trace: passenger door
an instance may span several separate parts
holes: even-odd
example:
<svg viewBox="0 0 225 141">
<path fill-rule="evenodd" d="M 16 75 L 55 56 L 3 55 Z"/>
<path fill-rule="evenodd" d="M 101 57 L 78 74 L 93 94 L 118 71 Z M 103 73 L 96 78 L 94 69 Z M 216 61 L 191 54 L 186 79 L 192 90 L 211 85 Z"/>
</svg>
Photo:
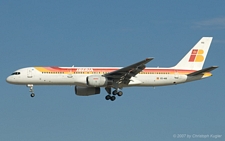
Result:
<svg viewBox="0 0 225 141">
<path fill-rule="evenodd" d="M 28 78 L 32 78 L 33 77 L 32 72 L 33 70 L 30 68 L 28 68 L 27 71 L 27 76 Z"/>
</svg>

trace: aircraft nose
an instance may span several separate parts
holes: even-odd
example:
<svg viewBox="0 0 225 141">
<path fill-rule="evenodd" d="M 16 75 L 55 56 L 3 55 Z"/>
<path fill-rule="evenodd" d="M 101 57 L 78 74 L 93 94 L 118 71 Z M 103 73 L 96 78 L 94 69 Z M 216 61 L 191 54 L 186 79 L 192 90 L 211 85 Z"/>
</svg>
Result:
<svg viewBox="0 0 225 141">
<path fill-rule="evenodd" d="M 6 82 L 11 83 L 13 82 L 13 80 L 11 76 L 8 76 L 6 80 Z"/>
</svg>

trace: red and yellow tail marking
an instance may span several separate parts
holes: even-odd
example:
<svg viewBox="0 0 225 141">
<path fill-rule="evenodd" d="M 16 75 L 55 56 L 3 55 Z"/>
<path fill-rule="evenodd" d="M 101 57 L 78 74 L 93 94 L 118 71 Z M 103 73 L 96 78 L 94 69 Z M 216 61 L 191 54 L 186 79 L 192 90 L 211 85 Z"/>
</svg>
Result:
<svg viewBox="0 0 225 141">
<path fill-rule="evenodd" d="M 205 52 L 201 49 L 193 49 L 191 55 L 189 59 L 189 62 L 202 62 L 204 60 L 204 56 L 202 54 Z"/>
</svg>

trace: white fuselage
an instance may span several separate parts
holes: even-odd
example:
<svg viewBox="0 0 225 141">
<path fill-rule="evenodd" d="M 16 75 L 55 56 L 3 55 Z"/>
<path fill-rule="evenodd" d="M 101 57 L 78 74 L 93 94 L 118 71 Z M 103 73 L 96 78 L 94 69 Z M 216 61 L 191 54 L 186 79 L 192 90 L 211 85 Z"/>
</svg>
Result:
<svg viewBox="0 0 225 141">
<path fill-rule="evenodd" d="M 7 82 L 14 84 L 23 85 L 33 84 L 34 85 L 70 85 L 83 86 L 87 86 L 86 78 L 89 76 L 94 75 L 104 75 L 105 73 L 109 73 L 108 68 L 99 68 L 96 67 L 92 68 L 76 68 L 72 67 L 62 68 L 58 68 L 65 70 L 63 71 L 41 71 L 36 68 L 41 68 L 39 67 L 30 67 L 26 68 L 23 68 L 18 70 L 7 78 Z M 124 85 L 121 87 L 138 86 L 162 86 L 182 83 L 201 79 L 207 77 L 212 75 L 202 76 L 196 76 L 190 77 L 185 74 L 189 73 L 194 71 L 192 70 L 176 70 L 172 68 L 146 68 L 141 72 L 134 77 L 131 77 L 130 82 L 128 85 Z M 118 67 L 116 68 L 109 68 L 113 70 L 121 69 Z M 103 70 L 108 70 L 106 71 Z"/>
</svg>

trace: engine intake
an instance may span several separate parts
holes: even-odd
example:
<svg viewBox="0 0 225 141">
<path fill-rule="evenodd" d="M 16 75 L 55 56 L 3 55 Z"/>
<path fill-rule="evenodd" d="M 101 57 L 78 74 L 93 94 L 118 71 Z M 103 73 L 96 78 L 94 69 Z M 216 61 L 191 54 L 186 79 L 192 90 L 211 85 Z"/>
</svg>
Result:
<svg viewBox="0 0 225 141">
<path fill-rule="evenodd" d="M 88 86 L 97 87 L 107 86 L 112 85 L 112 80 L 108 80 L 106 77 L 99 75 L 91 75 L 93 76 L 89 76 L 86 78 L 86 82 Z"/>
</svg>

